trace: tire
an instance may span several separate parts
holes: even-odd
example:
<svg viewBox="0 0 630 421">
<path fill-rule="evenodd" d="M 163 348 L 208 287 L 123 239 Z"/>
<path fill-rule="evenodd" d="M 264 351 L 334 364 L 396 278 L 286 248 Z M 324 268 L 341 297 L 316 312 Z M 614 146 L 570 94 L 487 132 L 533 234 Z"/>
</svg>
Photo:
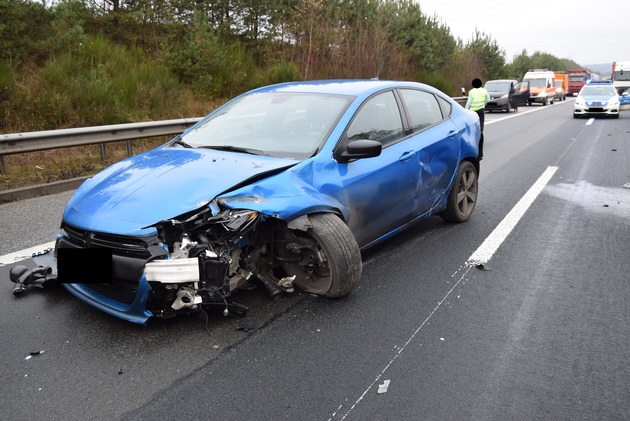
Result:
<svg viewBox="0 0 630 421">
<path fill-rule="evenodd" d="M 306 232 L 298 230 L 291 230 L 287 231 L 285 246 L 278 251 L 284 261 L 283 267 L 288 276 L 296 276 L 294 283 L 297 287 L 307 292 L 328 297 L 341 297 L 349 294 L 359 281 L 362 270 L 362 263 L 360 250 L 352 233 L 345 223 L 337 215 L 330 213 L 308 215 L 311 226 Z"/>
<path fill-rule="evenodd" d="M 439 215 L 447 222 L 454 222 L 459 223 L 467 221 L 471 217 L 474 210 L 477 199 L 478 191 L 478 175 L 476 167 L 469 161 L 462 161 L 459 165 L 455 181 L 449 194 L 446 210 Z"/>
<path fill-rule="evenodd" d="M 580 116 L 578 114 L 574 113 L 573 114 L 573 118 L 578 119 Z"/>
<path fill-rule="evenodd" d="M 548 100 L 549 99 L 545 98 L 543 100 L 543 104 L 542 102 L 543 106 L 544 106 L 548 105 Z"/>
</svg>

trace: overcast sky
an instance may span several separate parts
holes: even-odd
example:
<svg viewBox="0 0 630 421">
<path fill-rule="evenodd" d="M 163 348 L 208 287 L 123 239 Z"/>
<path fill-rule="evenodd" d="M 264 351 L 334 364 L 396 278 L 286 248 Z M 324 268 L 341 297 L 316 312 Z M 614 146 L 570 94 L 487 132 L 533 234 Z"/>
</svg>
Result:
<svg viewBox="0 0 630 421">
<path fill-rule="evenodd" d="M 608 63 L 615 61 L 630 61 L 630 0 L 589 1 L 577 0 L 529 0 L 521 2 L 510 0 L 417 0 L 423 13 L 431 17 L 435 15 L 450 28 L 452 34 L 466 42 L 471 39 L 476 27 L 481 32 L 491 36 L 504 51 L 507 62 L 511 62 L 514 56 L 520 54 L 524 48 L 530 56 L 537 51 L 548 53 L 560 58 L 571 59 L 581 65 Z"/>
</svg>

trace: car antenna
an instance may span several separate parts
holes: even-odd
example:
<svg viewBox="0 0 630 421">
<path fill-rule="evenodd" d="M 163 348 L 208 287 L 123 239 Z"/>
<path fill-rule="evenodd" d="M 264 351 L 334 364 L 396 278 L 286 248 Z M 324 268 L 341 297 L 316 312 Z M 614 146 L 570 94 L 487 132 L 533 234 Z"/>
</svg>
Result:
<svg viewBox="0 0 630 421">
<path fill-rule="evenodd" d="M 384 61 L 382 61 L 376 76 L 370 79 L 373 80 L 379 80 L 379 76 L 384 64 Z"/>
</svg>

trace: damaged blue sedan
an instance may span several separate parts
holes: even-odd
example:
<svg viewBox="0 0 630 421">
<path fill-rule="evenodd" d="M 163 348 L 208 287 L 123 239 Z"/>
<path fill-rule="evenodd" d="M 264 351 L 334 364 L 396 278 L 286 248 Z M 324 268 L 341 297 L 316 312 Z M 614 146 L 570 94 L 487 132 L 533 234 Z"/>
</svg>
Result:
<svg viewBox="0 0 630 421">
<path fill-rule="evenodd" d="M 327 297 L 341 297 L 351 292 L 362 275 L 361 251 L 393 235 L 413 223 L 435 214 L 447 221 L 464 222 L 471 217 L 477 199 L 481 136 L 478 117 L 438 90 L 420 83 L 370 80 L 333 80 L 287 83 L 260 88 L 236 97 L 166 144 L 119 162 L 84 182 L 67 205 L 54 251 L 44 272 L 50 274 L 75 265 L 89 268 L 87 273 L 62 281 L 65 288 L 78 298 L 110 314 L 142 325 L 152 317 L 169 317 L 217 306 L 227 313 L 240 310 L 230 297 L 238 290 L 262 282 L 273 295 L 298 289 Z M 91 260 L 69 251 L 98 249 L 110 252 L 111 269 Z M 106 281 L 91 282 L 101 273 L 108 273 Z"/>
</svg>

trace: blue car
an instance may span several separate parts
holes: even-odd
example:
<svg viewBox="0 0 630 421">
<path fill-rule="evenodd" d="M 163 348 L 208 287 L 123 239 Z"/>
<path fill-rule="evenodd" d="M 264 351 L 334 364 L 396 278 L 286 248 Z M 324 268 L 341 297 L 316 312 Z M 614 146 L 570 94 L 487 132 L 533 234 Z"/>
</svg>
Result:
<svg viewBox="0 0 630 421">
<path fill-rule="evenodd" d="M 477 200 L 481 134 L 478 117 L 441 92 L 421 83 L 371 80 L 332 80 L 286 83 L 256 89 L 234 98 L 164 145 L 121 161 L 84 182 L 67 204 L 53 256 L 49 256 L 47 273 L 57 273 L 65 288 L 76 297 L 112 315 L 143 325 L 152 317 L 169 317 L 216 307 L 227 313 L 246 310 L 230 299 L 235 292 L 257 283 L 265 285 L 272 296 L 297 289 L 328 297 L 341 297 L 351 292 L 362 275 L 361 251 L 434 214 L 449 222 L 465 222 L 471 217 Z"/>
</svg>

